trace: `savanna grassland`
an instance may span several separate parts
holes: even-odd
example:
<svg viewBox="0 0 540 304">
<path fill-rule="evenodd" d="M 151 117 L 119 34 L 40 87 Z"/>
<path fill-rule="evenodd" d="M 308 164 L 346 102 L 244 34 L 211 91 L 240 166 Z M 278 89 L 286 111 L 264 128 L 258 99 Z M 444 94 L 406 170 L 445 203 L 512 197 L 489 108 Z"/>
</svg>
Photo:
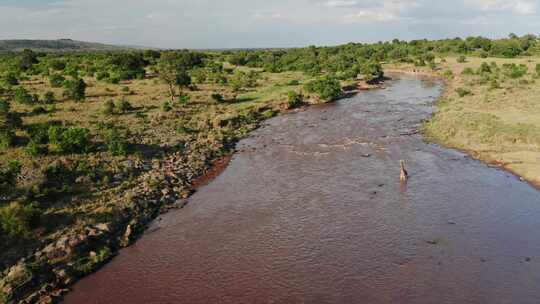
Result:
<svg viewBox="0 0 540 304">
<path fill-rule="evenodd" d="M 57 300 L 76 279 L 93 271 L 112 257 L 121 248 L 130 244 L 160 212 L 173 208 L 181 208 L 192 191 L 193 181 L 204 174 L 215 161 L 233 152 L 235 144 L 263 121 L 280 113 L 311 104 L 332 101 L 344 96 L 344 90 L 368 87 L 384 80 L 383 67 L 402 71 L 421 70 L 447 79 L 447 92 L 439 103 L 440 110 L 424 129 L 428 138 L 447 145 L 470 151 L 483 160 L 503 162 L 511 169 L 534 181 L 540 178 L 539 156 L 538 89 L 540 42 L 536 36 L 512 36 L 507 39 L 494 40 L 478 37 L 435 41 L 421 40 L 306 48 L 226 51 L 142 51 L 130 50 L 54 53 L 26 51 L 0 54 L 0 301 L 11 303 Z"/>
</svg>

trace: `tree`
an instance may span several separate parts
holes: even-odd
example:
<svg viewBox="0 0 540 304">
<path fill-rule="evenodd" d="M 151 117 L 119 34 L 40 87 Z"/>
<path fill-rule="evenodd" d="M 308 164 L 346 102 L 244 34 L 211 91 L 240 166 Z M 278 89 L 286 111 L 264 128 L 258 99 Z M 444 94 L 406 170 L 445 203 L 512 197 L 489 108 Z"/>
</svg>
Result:
<svg viewBox="0 0 540 304">
<path fill-rule="evenodd" d="M 62 75 L 58 74 L 52 74 L 49 76 L 49 80 L 51 87 L 56 88 L 57 88 L 61 87 L 65 80 L 65 79 Z"/>
<path fill-rule="evenodd" d="M 375 82 L 383 78 L 384 74 L 382 67 L 378 62 L 371 60 L 361 66 L 361 72 L 367 82 Z"/>
<path fill-rule="evenodd" d="M 175 102 L 175 86 L 177 85 L 181 88 L 188 86 L 191 82 L 191 78 L 188 73 L 188 69 L 192 68 L 197 63 L 190 60 L 189 56 L 187 56 L 181 53 L 169 51 L 162 53 L 157 65 L 157 69 L 160 79 L 168 85 L 171 102 Z"/>
<path fill-rule="evenodd" d="M 87 85 L 86 84 L 83 79 L 78 78 L 80 79 L 67 80 L 64 84 L 64 88 L 65 90 L 63 94 L 64 97 L 75 101 L 81 101 L 85 100 L 85 93 Z"/>
<path fill-rule="evenodd" d="M 317 79 L 306 84 L 305 88 L 308 92 L 317 94 L 321 98 L 328 101 L 332 100 L 342 95 L 341 85 L 338 79 L 334 77 L 329 76 L 325 76 Z"/>
<path fill-rule="evenodd" d="M 176 84 L 179 88 L 180 94 L 182 94 L 184 88 L 187 88 L 192 82 L 191 77 L 188 73 L 188 72 L 184 70 L 180 70 L 178 74 L 177 73 Z"/>
<path fill-rule="evenodd" d="M 24 87 L 20 86 L 14 90 L 14 101 L 20 104 L 31 104 L 36 102 L 37 100 L 34 99 L 34 98 Z"/>
<path fill-rule="evenodd" d="M 302 94 L 300 94 L 294 91 L 289 91 L 288 94 L 288 108 L 291 109 L 297 108 L 301 106 L 303 103 L 303 98 Z"/>
<path fill-rule="evenodd" d="M 19 56 L 17 63 L 17 68 L 21 70 L 22 71 L 26 71 L 30 69 L 33 65 L 39 62 L 37 58 L 37 54 L 32 51 L 33 50 L 25 49 Z"/>
</svg>

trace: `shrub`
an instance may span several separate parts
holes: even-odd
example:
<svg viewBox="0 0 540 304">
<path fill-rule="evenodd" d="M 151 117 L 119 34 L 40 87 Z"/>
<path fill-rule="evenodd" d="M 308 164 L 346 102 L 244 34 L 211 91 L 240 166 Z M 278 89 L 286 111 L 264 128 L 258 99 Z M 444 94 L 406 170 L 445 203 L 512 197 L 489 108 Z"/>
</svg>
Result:
<svg viewBox="0 0 540 304">
<path fill-rule="evenodd" d="M 540 77 L 540 64 L 537 64 L 535 68 L 536 76 L 539 77 Z"/>
<path fill-rule="evenodd" d="M 129 111 L 133 109 L 133 108 L 129 101 L 124 98 L 123 98 L 116 104 L 116 108 L 121 112 L 124 113 Z"/>
<path fill-rule="evenodd" d="M 337 98 L 342 94 L 340 81 L 333 77 L 329 76 L 325 76 L 310 82 L 305 85 L 305 88 L 308 92 L 317 94 L 321 98 L 328 101 Z"/>
<path fill-rule="evenodd" d="M 38 106 L 33 108 L 31 113 L 34 114 L 38 115 L 42 114 L 46 114 L 47 112 L 47 110 L 42 106 Z"/>
<path fill-rule="evenodd" d="M 59 60 L 54 60 L 50 62 L 50 67 L 54 70 L 60 71 L 65 69 L 66 65 L 67 64 L 63 61 Z"/>
<path fill-rule="evenodd" d="M 20 104 L 31 104 L 35 102 L 35 100 L 34 96 L 30 95 L 28 91 L 23 87 L 22 86 L 17 88 L 14 91 L 14 101 Z"/>
<path fill-rule="evenodd" d="M 3 78 L 3 81 L 8 85 L 14 86 L 19 84 L 19 80 L 16 74 L 12 72 L 8 72 Z"/>
<path fill-rule="evenodd" d="M 297 80 L 292 80 L 288 82 L 287 85 L 290 86 L 296 86 L 300 84 L 301 83 Z"/>
<path fill-rule="evenodd" d="M 51 126 L 48 131 L 49 140 L 53 147 L 53 151 L 64 154 L 69 153 L 86 153 L 90 148 L 90 134 L 88 129 L 81 128 L 75 127 L 70 127 L 66 128 L 59 126 Z"/>
<path fill-rule="evenodd" d="M 303 104 L 303 96 L 300 94 L 294 91 L 290 91 L 289 93 L 288 91 L 288 108 L 291 109 L 299 107 Z"/>
<path fill-rule="evenodd" d="M 370 60 L 361 66 L 360 71 L 366 81 L 369 82 L 377 81 L 383 78 L 384 74 L 382 67 L 379 62 L 373 61 L 375 60 Z"/>
<path fill-rule="evenodd" d="M 103 110 L 102 109 L 103 114 L 108 115 L 109 115 L 113 114 L 115 109 L 115 105 L 113 101 L 111 100 L 109 100 L 105 102 Z"/>
<path fill-rule="evenodd" d="M 87 86 L 83 79 L 75 79 L 73 80 L 69 80 L 64 82 L 64 86 L 65 92 L 64 90 L 63 96 L 68 99 L 76 101 L 83 101 L 85 98 L 85 91 Z"/>
<path fill-rule="evenodd" d="M 46 146 L 42 145 L 40 145 L 34 141 L 32 140 L 30 140 L 25 148 L 26 153 L 27 153 L 31 156 L 36 156 L 43 155 L 47 153 L 47 149 Z"/>
<path fill-rule="evenodd" d="M 52 126 L 48 123 L 44 123 L 40 124 L 36 124 L 32 125 L 27 128 L 27 132 L 31 140 L 38 144 L 45 144 L 49 143 L 49 128 Z"/>
<path fill-rule="evenodd" d="M 10 112 L 10 103 L 4 100 L 0 100 L 0 148 L 5 148 L 9 147 L 13 145 L 15 141 L 15 134 L 14 129 L 19 127 L 22 125 L 22 121 L 19 115 L 15 113 Z"/>
<path fill-rule="evenodd" d="M 464 75 L 474 75 L 474 70 L 472 68 L 468 67 L 464 69 L 461 74 Z"/>
<path fill-rule="evenodd" d="M 234 91 L 239 91 L 244 88 L 248 88 L 255 87 L 257 83 L 258 76 L 259 76 L 257 72 L 252 71 L 248 72 L 247 73 L 239 70 L 236 70 L 229 80 L 228 82 L 229 82 Z"/>
<path fill-rule="evenodd" d="M 463 63 L 467 62 L 467 60 L 466 56 L 462 55 L 458 57 L 457 60 L 458 63 Z"/>
<path fill-rule="evenodd" d="M 221 94 L 217 93 L 213 93 L 211 96 L 212 99 L 216 102 L 220 103 L 224 101 L 224 97 Z"/>
<path fill-rule="evenodd" d="M 0 148 L 4 149 L 10 147 L 14 145 L 16 137 L 14 132 L 13 130 L 5 129 L 4 130 L 0 130 Z"/>
<path fill-rule="evenodd" d="M 110 76 L 110 74 L 106 71 L 101 71 L 96 74 L 96 80 L 100 81 L 108 79 Z"/>
<path fill-rule="evenodd" d="M 15 161 L 11 161 L 4 167 L 0 167 L 0 188 L 1 192 L 4 192 L 14 188 L 16 186 L 17 182 L 16 178 L 20 174 L 21 170 L 21 166 L 19 162 Z"/>
<path fill-rule="evenodd" d="M 36 228 L 40 221 L 42 211 L 38 208 L 37 204 L 29 204 L 25 205 L 17 202 L 13 202 L 8 205 L 1 208 L 0 211 L 0 225 L 3 230 L 13 237 L 29 237 L 31 230 Z"/>
<path fill-rule="evenodd" d="M 162 106 L 162 108 L 164 112 L 168 112 L 172 110 L 172 105 L 170 101 L 165 101 Z"/>
<path fill-rule="evenodd" d="M 190 97 L 190 96 L 186 94 L 182 94 L 180 95 L 178 100 L 180 104 L 185 105 L 189 102 L 191 98 Z"/>
<path fill-rule="evenodd" d="M 128 144 L 123 140 L 118 132 L 115 128 L 109 128 L 104 130 L 103 135 L 104 140 L 108 150 L 113 156 L 125 156 L 128 152 Z"/>
<path fill-rule="evenodd" d="M 503 71 L 504 75 L 512 79 L 516 79 L 520 78 L 524 76 L 528 73 L 528 68 L 526 65 L 522 64 L 517 65 L 513 63 L 511 64 L 504 64 L 503 67 Z"/>
<path fill-rule="evenodd" d="M 44 94 L 43 98 L 43 102 L 47 104 L 51 104 L 56 102 L 56 99 L 54 93 L 52 91 L 48 91 Z"/>
<path fill-rule="evenodd" d="M 478 70 L 478 74 L 490 73 L 492 72 L 491 67 L 488 63 L 484 62 L 483 62 L 479 68 Z"/>
<path fill-rule="evenodd" d="M 66 79 L 62 76 L 57 74 L 53 74 L 49 76 L 49 80 L 51 87 L 55 88 L 59 88 L 62 87 L 63 84 L 65 80 Z"/>
<path fill-rule="evenodd" d="M 462 88 L 458 88 L 457 87 L 456 92 L 459 96 L 460 97 L 464 97 L 468 95 L 470 95 L 473 93 L 468 89 Z"/>
<path fill-rule="evenodd" d="M 422 67 L 426 66 L 426 62 L 422 59 L 417 59 L 419 60 L 415 60 L 414 65 L 417 67 Z"/>
<path fill-rule="evenodd" d="M 450 80 L 454 78 L 454 74 L 452 70 L 445 70 L 443 74 L 443 75 L 445 78 Z"/>
</svg>

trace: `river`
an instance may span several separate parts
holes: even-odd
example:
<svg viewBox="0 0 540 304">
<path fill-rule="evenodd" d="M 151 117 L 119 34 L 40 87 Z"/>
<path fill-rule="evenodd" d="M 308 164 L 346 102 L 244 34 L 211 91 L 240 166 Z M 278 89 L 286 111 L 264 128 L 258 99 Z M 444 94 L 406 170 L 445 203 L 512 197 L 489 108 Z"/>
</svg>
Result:
<svg viewBox="0 0 540 304">
<path fill-rule="evenodd" d="M 508 172 L 490 167 L 459 152 L 426 143 L 415 131 L 434 111 L 433 103 L 443 90 L 439 83 L 406 76 L 387 83 L 387 88 L 368 92 L 331 104 L 311 107 L 304 111 L 274 118 L 237 145 L 238 151 L 222 174 L 210 183 L 199 188 L 184 209 L 173 211 L 156 220 L 144 236 L 98 272 L 81 280 L 65 298 L 65 303 L 232 303 L 540 303 L 540 192 Z M 405 160 L 410 176 L 408 183 L 399 183 L 399 160 Z"/>
</svg>

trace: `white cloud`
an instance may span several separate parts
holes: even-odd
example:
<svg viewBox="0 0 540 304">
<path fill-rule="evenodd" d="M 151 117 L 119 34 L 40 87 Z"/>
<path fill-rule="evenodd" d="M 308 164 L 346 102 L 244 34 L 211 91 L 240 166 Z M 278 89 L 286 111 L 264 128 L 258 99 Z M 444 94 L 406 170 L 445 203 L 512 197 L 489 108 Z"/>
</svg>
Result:
<svg viewBox="0 0 540 304">
<path fill-rule="evenodd" d="M 335 7 L 350 7 L 355 6 L 359 3 L 357 1 L 349 0 L 329 0 L 331 1 L 327 1 L 322 4 L 323 6 L 328 7 L 334 8 Z"/>
<path fill-rule="evenodd" d="M 253 18 L 261 20 L 268 20 L 283 19 L 284 17 L 281 13 L 277 12 L 262 11 L 258 11 L 252 14 Z"/>
<path fill-rule="evenodd" d="M 362 22 L 377 21 L 381 22 L 397 20 L 403 18 L 403 12 L 418 5 L 418 3 L 414 0 L 382 0 L 380 5 L 366 8 L 362 8 L 355 12 L 350 14 L 346 15 L 344 21 L 347 22 Z"/>
<path fill-rule="evenodd" d="M 538 1 L 532 0 L 473 0 L 471 1 L 466 1 L 466 3 L 470 2 L 469 3 L 483 11 L 489 12 L 490 11 L 507 12 L 511 12 L 515 14 L 524 15 L 532 15 L 536 13 L 538 8 Z"/>
</svg>

